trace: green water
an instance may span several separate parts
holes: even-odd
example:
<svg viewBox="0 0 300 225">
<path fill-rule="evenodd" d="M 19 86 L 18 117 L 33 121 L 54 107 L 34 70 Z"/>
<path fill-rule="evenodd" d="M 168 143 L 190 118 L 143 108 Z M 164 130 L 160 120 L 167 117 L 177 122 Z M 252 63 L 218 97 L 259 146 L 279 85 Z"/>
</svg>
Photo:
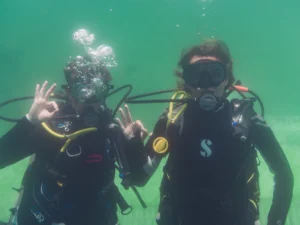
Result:
<svg viewBox="0 0 300 225">
<path fill-rule="evenodd" d="M 300 30 L 298 25 L 300 18 L 298 10 L 300 3 L 293 1 L 276 1 L 200 0 L 153 0 L 149 1 L 125 0 L 86 1 L 30 0 L 24 1 L 0 0 L 0 67 L 1 71 L 0 102 L 15 97 L 34 94 L 35 83 L 40 83 L 47 79 L 51 82 L 63 83 L 62 68 L 70 55 L 82 54 L 83 50 L 72 42 L 72 33 L 79 28 L 88 29 L 96 35 L 96 44 L 108 44 L 114 48 L 119 66 L 112 70 L 115 86 L 130 83 L 134 86 L 133 94 L 174 87 L 175 81 L 172 75 L 182 49 L 198 43 L 204 38 L 212 37 L 224 40 L 228 45 L 234 59 L 234 71 L 237 78 L 260 95 L 265 105 L 266 119 L 272 127 L 290 162 L 295 179 L 293 204 L 286 224 L 296 225 L 300 218 L 300 185 L 298 179 L 300 172 L 299 153 L 300 137 L 300 116 L 298 92 L 300 78 L 299 73 Z M 155 224 L 155 218 L 158 202 L 158 190 L 161 174 L 161 167 L 145 188 L 139 189 L 148 206 L 146 210 L 142 209 L 132 192 L 121 189 L 127 199 L 135 208 L 129 216 L 120 216 L 121 224 Z M 12 206 L 17 196 L 11 189 L 12 186 L 18 187 L 28 159 L 0 171 L 0 220 L 8 220 L 8 208 Z M 261 222 L 265 224 L 272 197 L 273 187 L 272 176 L 263 160 L 260 167 L 262 192 L 261 207 Z M 137 105 L 131 106 L 134 119 L 141 119 L 146 127 L 151 131 L 158 116 L 166 105 L 158 104 L 156 105 Z M 29 109 L 31 102 L 27 101 L 1 109 L 0 114 L 18 117 L 23 116 Z M 1 121 L 0 132 L 3 136 L 14 124 Z M 114 106 L 116 97 L 109 103 Z"/>
</svg>

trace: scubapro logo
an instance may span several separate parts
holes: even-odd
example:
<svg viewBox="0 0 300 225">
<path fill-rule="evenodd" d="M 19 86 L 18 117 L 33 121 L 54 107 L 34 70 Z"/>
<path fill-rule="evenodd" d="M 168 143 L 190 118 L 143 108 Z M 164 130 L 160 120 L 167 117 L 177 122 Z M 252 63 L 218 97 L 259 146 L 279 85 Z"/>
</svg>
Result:
<svg viewBox="0 0 300 225">
<path fill-rule="evenodd" d="M 70 121 L 64 121 L 64 123 L 62 123 L 58 124 L 58 128 L 60 129 L 64 128 L 64 129 L 67 133 L 70 129 L 71 124 L 72 126 L 72 122 Z"/>
<path fill-rule="evenodd" d="M 36 218 L 40 224 L 44 222 L 45 220 L 45 219 L 42 213 L 40 212 L 34 212 L 31 208 L 31 211 Z"/>
<path fill-rule="evenodd" d="M 205 139 L 201 141 L 201 148 L 200 152 L 201 156 L 206 158 L 210 157 L 212 153 L 212 148 L 211 150 L 212 144 L 213 143 L 209 140 Z"/>
</svg>

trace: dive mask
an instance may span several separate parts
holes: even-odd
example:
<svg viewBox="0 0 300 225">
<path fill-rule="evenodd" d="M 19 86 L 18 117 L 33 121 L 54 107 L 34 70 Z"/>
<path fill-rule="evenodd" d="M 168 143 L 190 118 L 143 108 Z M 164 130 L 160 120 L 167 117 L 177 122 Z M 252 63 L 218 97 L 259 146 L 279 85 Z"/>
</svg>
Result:
<svg viewBox="0 0 300 225">
<path fill-rule="evenodd" d="M 91 78 L 89 82 L 88 83 L 84 83 L 78 82 L 70 86 L 71 92 L 71 94 L 78 102 L 83 103 L 93 103 L 103 101 L 106 96 L 107 96 L 108 90 L 108 86 L 104 84 L 103 80 L 100 78 Z"/>
<path fill-rule="evenodd" d="M 78 102 L 83 103 L 92 103 L 104 101 L 104 100 L 107 95 L 109 91 L 110 86 L 105 78 L 107 71 L 100 65 L 96 62 L 91 61 L 79 56 L 73 61 L 73 62 L 69 63 L 67 67 L 65 67 L 65 73 L 70 89 L 71 94 Z"/>
<path fill-rule="evenodd" d="M 189 65 L 183 69 L 183 78 L 185 82 L 189 85 L 194 88 L 203 88 L 216 87 L 220 85 L 227 77 L 226 71 L 226 66 L 223 64 L 219 62 L 210 60 L 200 60 L 195 63 Z"/>
</svg>

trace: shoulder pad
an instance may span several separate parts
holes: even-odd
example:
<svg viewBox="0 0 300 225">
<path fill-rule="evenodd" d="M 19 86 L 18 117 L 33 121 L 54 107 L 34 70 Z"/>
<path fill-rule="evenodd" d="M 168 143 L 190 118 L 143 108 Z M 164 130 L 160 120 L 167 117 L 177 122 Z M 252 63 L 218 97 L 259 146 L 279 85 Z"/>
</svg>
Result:
<svg viewBox="0 0 300 225">
<path fill-rule="evenodd" d="M 235 136 L 239 138 L 244 142 L 248 137 L 249 133 L 249 129 L 252 123 L 250 118 L 255 112 L 253 108 L 254 104 L 252 103 L 255 102 L 251 99 L 233 99 L 231 102 L 233 110 L 232 118 L 234 130 L 235 130 Z"/>
<path fill-rule="evenodd" d="M 232 99 L 231 102 L 234 112 L 239 111 L 242 109 L 248 108 L 252 107 L 253 108 L 255 100 L 256 99 L 251 98 L 241 99 L 234 98 L 236 99 Z"/>
<path fill-rule="evenodd" d="M 174 106 L 174 108 L 173 113 L 177 113 L 184 105 L 186 103 L 176 103 Z"/>
<path fill-rule="evenodd" d="M 183 107 L 183 103 L 176 103 L 173 108 L 173 110 L 172 117 L 176 116 L 176 115 L 181 108 Z M 159 120 L 160 119 L 165 119 L 167 120 L 168 118 L 169 108 L 166 108 L 160 116 Z"/>
<path fill-rule="evenodd" d="M 178 103 L 174 105 L 173 111 L 171 117 L 172 118 L 174 118 L 182 108 L 184 105 L 184 103 Z M 180 122 L 183 114 L 181 114 L 181 115 L 177 120 L 175 123 L 176 124 L 178 124 L 179 120 Z M 167 111 L 166 117 L 167 116 L 168 118 L 169 108 L 165 111 Z"/>
<path fill-rule="evenodd" d="M 254 99 L 246 98 L 248 99 L 232 99 L 231 104 L 232 104 L 233 112 L 233 121 L 236 122 L 241 122 L 242 119 L 248 119 L 255 113 L 254 110 Z"/>
</svg>

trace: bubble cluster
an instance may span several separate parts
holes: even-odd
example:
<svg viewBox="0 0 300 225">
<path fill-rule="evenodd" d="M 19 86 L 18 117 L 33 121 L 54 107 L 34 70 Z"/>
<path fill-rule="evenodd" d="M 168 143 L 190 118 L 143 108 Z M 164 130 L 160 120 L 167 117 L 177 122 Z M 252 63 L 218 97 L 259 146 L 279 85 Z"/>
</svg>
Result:
<svg viewBox="0 0 300 225">
<path fill-rule="evenodd" d="M 99 62 L 102 62 L 104 66 L 109 67 L 114 67 L 118 65 L 114 59 L 115 57 L 113 50 L 110 46 L 105 45 L 101 45 L 96 49 L 95 50 L 89 47 L 87 49 L 87 53 L 95 60 Z"/>
<path fill-rule="evenodd" d="M 80 29 L 73 34 L 73 40 L 83 45 L 85 50 L 87 54 L 91 57 L 95 64 L 97 64 L 100 66 L 111 67 L 115 67 L 117 66 L 117 62 L 115 60 L 115 55 L 113 49 L 109 46 L 105 45 L 101 45 L 99 46 L 95 49 L 91 47 L 95 39 L 95 35 L 94 34 L 90 34 L 89 31 L 88 31 L 84 29 Z"/>
<path fill-rule="evenodd" d="M 77 80 L 75 79 L 76 82 L 87 83 L 89 83 L 90 78 L 101 77 L 102 77 L 102 69 L 101 71 L 102 65 L 97 61 L 93 60 L 84 58 L 81 56 L 77 56 L 69 63 L 69 67 L 68 65 L 67 69 L 72 71 L 72 75 L 75 76 L 76 76 Z"/>
<path fill-rule="evenodd" d="M 73 34 L 73 40 L 82 44 L 86 46 L 91 45 L 92 45 L 92 44 L 95 39 L 95 38 L 94 34 L 89 34 L 89 32 L 84 29 L 81 29 L 77 31 Z"/>
</svg>

